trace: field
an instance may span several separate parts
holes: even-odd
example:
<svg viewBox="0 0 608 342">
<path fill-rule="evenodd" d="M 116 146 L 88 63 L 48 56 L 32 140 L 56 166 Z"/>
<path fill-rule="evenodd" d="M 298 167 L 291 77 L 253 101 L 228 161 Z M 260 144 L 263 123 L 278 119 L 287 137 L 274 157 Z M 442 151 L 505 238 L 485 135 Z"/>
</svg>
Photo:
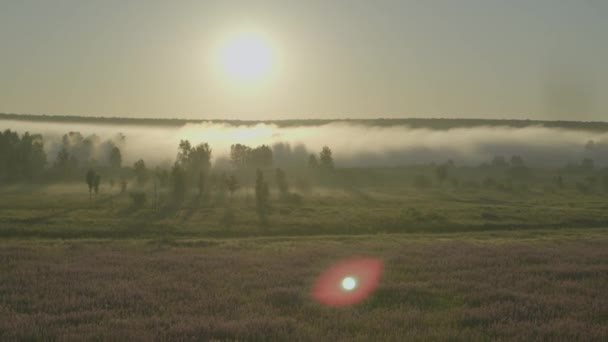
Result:
<svg viewBox="0 0 608 342">
<path fill-rule="evenodd" d="M 282 203 L 275 199 L 268 223 L 258 224 L 252 190 L 242 189 L 232 198 L 185 201 L 181 206 L 154 205 L 150 200 L 144 206 L 134 206 L 126 194 L 118 195 L 103 187 L 100 195 L 90 200 L 83 185 L 16 186 L 0 192 L 0 340 L 80 340 L 85 339 L 154 340 L 564 340 L 599 341 L 608 339 L 608 202 L 603 194 L 582 194 L 572 191 L 507 193 L 483 189 L 469 190 L 445 188 L 421 189 L 402 187 L 312 189 L 300 203 Z M 350 307 L 334 308 L 315 303 L 308 292 L 317 275 L 334 262 L 357 254 L 381 258 L 385 266 L 379 286 L 366 301 Z"/>
</svg>

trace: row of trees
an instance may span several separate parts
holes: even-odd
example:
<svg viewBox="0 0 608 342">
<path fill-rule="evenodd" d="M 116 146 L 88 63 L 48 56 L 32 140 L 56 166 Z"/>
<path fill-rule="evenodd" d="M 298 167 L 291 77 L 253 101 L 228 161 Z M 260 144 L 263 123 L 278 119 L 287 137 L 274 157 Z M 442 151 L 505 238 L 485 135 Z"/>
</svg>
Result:
<svg viewBox="0 0 608 342">
<path fill-rule="evenodd" d="M 227 191 L 232 194 L 239 187 L 239 182 L 235 174 L 228 175 L 224 172 L 220 174 L 211 173 L 211 164 L 212 150 L 206 142 L 193 147 L 188 140 L 182 140 L 179 145 L 175 163 L 168 174 L 161 170 L 155 172 L 161 187 L 165 184 L 164 180 L 169 177 L 174 196 L 181 199 L 189 189 L 196 186 L 199 196 L 204 195 L 208 183 L 218 188 L 220 192 Z M 256 169 L 256 187 L 259 182 L 259 177 L 263 170 L 271 168 L 273 164 L 273 153 L 270 147 L 263 145 L 253 148 L 240 144 L 231 145 L 230 159 L 235 171 L 245 172 Z M 282 194 L 286 196 L 288 192 L 287 178 L 283 169 L 277 167 L 276 172 L 277 183 Z M 320 155 L 324 165 L 330 165 L 326 168 L 333 168 L 333 161 L 329 147 L 324 147 Z"/>
<path fill-rule="evenodd" d="M 118 173 L 122 166 L 122 154 L 119 146 L 124 146 L 127 138 L 121 134 L 116 135 L 113 139 L 103 140 L 95 134 L 85 137 L 79 132 L 69 132 L 62 137 L 54 163 L 51 168 L 53 178 L 62 180 L 73 179 L 76 175 L 80 173 L 80 169 L 93 167 L 97 168 L 104 167 L 109 172 L 114 173 Z"/>
<path fill-rule="evenodd" d="M 145 188 L 149 180 L 153 180 L 155 203 L 158 189 L 168 188 L 172 203 L 179 203 L 187 197 L 191 189 L 196 188 L 198 198 L 201 199 L 209 195 L 210 191 L 214 190 L 218 196 L 223 197 L 225 193 L 229 193 L 231 198 L 241 185 L 236 175 L 223 172 L 219 174 L 211 172 L 211 164 L 212 150 L 206 142 L 193 147 L 188 140 L 181 140 L 178 146 L 178 152 L 173 166 L 169 172 L 158 168 L 152 172 L 146 166 L 145 161 L 139 160 L 133 164 L 133 170 L 136 187 L 130 195 L 136 206 L 145 203 Z M 271 166 L 272 151 L 265 145 L 252 149 L 244 145 L 233 145 L 232 149 L 235 160 L 246 161 L 235 165 L 235 169 L 247 172 L 252 165 Z M 264 177 L 264 169 L 256 168 L 255 188 L 256 210 L 262 221 L 266 221 L 270 208 L 270 194 L 268 184 Z M 286 200 L 291 200 L 296 196 L 289 192 L 289 184 L 285 170 L 276 167 L 275 172 L 276 183 L 281 199 Z M 85 176 L 86 182 L 90 196 L 98 193 L 101 177 L 94 169 L 90 167 Z M 331 150 L 325 146 L 320 155 L 320 159 L 325 161 L 319 165 L 329 168 L 333 167 L 333 160 L 331 156 Z M 127 186 L 123 180 L 120 192 L 125 192 Z M 265 160 L 262 164 L 256 164 L 256 161 Z M 110 180 L 111 188 L 115 181 Z"/>
<path fill-rule="evenodd" d="M 44 150 L 42 135 L 37 134 L 31 135 L 27 132 L 21 136 L 15 132 L 6 129 L 4 132 L 0 132 L 0 183 L 4 183 L 39 180 L 44 171 L 47 160 Z"/>
<path fill-rule="evenodd" d="M 296 185 L 313 182 L 321 184 L 331 184 L 335 177 L 324 177 L 327 173 L 335 168 L 331 149 L 325 145 L 319 153 L 310 154 L 304 146 L 297 145 L 293 150 L 289 144 L 281 143 L 272 146 L 264 145 L 253 147 L 241 144 L 235 144 L 230 147 L 229 163 L 219 163 L 212 168 L 212 150 L 208 143 L 193 145 L 187 140 L 181 140 L 178 146 L 176 158 L 172 167 L 152 168 L 142 159 L 128 166 L 124 165 L 121 149 L 126 145 L 126 138 L 120 134 L 108 140 L 103 140 L 95 135 L 84 136 L 78 132 L 68 132 L 58 142 L 45 147 L 42 136 L 26 133 L 21 135 L 9 130 L 0 133 L 0 183 L 76 180 L 81 179 L 86 170 L 92 169 L 112 185 L 115 180 L 123 183 L 132 179 L 138 187 L 146 186 L 152 179 L 159 187 L 183 189 L 182 194 L 195 187 L 201 195 L 210 186 L 225 187 L 225 178 L 232 177 L 220 174 L 222 169 L 231 172 L 239 184 L 254 184 L 255 169 L 266 171 L 277 166 L 284 171 L 288 170 L 296 180 Z M 521 156 L 514 155 L 509 158 L 498 156 L 481 165 L 475 173 L 480 180 L 486 177 L 504 177 L 509 180 L 522 182 L 530 180 L 533 172 L 526 164 Z M 586 158 L 579 163 L 569 164 L 564 168 L 559 170 L 560 174 L 587 177 L 599 172 L 592 159 Z M 452 171 L 455 167 L 453 161 L 433 166 L 436 179 L 441 185 L 447 180 L 452 180 Z M 53 162 L 48 163 L 45 150 L 57 155 Z M 591 150 L 595 144 L 588 144 Z"/>
</svg>

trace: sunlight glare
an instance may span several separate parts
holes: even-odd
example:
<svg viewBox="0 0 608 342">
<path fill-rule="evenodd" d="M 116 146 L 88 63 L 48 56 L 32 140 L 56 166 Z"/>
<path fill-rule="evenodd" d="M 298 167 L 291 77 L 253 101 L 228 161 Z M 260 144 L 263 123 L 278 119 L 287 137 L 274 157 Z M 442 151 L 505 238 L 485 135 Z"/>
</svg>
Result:
<svg viewBox="0 0 608 342">
<path fill-rule="evenodd" d="M 350 277 L 345 277 L 342 281 L 341 285 L 344 290 L 349 291 L 353 290 L 356 286 L 356 280 L 352 277 L 348 276 Z"/>
<path fill-rule="evenodd" d="M 226 75 L 233 81 L 244 83 L 258 83 L 269 77 L 275 62 L 275 58 L 273 50 L 268 40 L 262 35 L 251 32 L 244 32 L 230 37 L 222 44 L 220 51 L 219 60 L 221 68 Z"/>
</svg>

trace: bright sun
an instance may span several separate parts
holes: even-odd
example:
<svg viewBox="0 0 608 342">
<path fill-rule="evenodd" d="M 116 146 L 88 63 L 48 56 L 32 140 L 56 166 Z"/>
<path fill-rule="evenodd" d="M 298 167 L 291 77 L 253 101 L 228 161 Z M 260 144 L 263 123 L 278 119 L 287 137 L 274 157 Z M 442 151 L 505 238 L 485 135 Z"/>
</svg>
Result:
<svg viewBox="0 0 608 342">
<path fill-rule="evenodd" d="M 219 52 L 219 63 L 222 70 L 231 80 L 241 83 L 259 83 L 269 77 L 274 66 L 275 60 L 274 52 L 268 40 L 262 35 L 251 32 L 244 32 L 228 37 L 221 46 Z"/>
</svg>

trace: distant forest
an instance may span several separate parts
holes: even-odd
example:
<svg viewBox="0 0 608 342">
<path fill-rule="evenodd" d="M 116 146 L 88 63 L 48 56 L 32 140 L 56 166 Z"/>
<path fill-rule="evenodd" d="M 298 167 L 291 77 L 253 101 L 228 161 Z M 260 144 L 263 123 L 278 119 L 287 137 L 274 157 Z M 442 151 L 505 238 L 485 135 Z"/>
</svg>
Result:
<svg viewBox="0 0 608 342">
<path fill-rule="evenodd" d="M 182 126 L 189 123 L 200 123 L 207 122 L 220 124 L 252 126 L 260 123 L 273 124 L 280 127 L 315 126 L 337 122 L 353 123 L 363 125 L 386 127 L 400 125 L 408 126 L 412 128 L 425 128 L 439 130 L 445 130 L 455 128 L 466 128 L 484 126 L 502 126 L 518 128 L 533 126 L 602 132 L 608 131 L 608 122 L 576 121 L 552 121 L 530 120 L 508 120 L 474 119 L 423 118 L 386 119 L 382 118 L 372 119 L 304 119 L 282 120 L 217 120 L 203 119 L 199 120 L 187 119 L 163 119 L 141 118 L 69 116 L 17 114 L 0 113 L 0 120 L 11 120 L 71 123 L 88 123 L 134 125 L 163 126 Z"/>
</svg>

